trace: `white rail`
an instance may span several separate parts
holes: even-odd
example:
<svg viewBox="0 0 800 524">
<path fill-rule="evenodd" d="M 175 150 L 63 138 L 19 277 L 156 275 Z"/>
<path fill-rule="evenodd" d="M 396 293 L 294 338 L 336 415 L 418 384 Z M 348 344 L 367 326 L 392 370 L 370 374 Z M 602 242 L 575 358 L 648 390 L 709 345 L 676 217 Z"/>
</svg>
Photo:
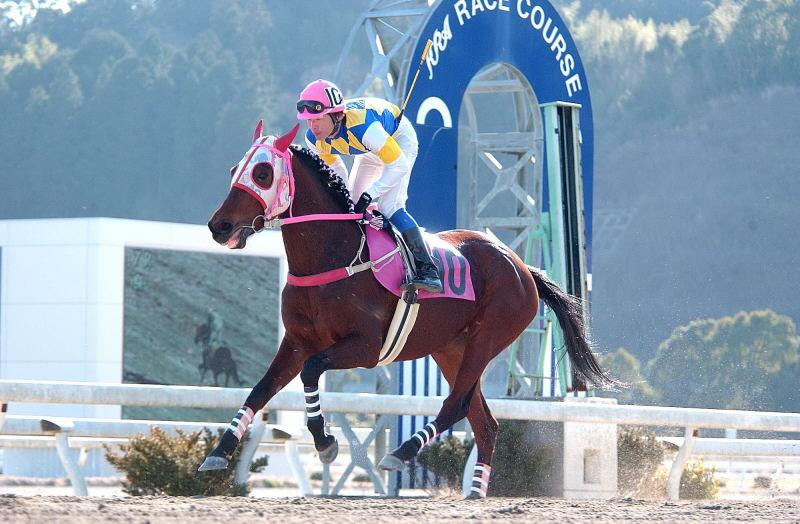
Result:
<svg viewBox="0 0 800 524">
<path fill-rule="evenodd" d="M 496 418 L 504 419 L 577 422 L 615 423 L 619 424 L 701 428 L 733 428 L 745 430 L 800 432 L 800 414 L 770 412 L 626 405 L 592 404 L 491 399 L 488 403 Z M 21 402 L 113 405 L 166 407 L 189 406 L 200 408 L 223 408 L 236 409 L 242 404 L 250 390 L 242 388 L 226 388 L 95 383 L 0 380 L 0 402 Z M 435 416 L 441 408 L 443 397 L 418 397 L 395 395 L 326 393 L 320 397 L 323 410 L 330 413 L 358 413 L 404 415 Z M 303 393 L 283 391 L 277 394 L 268 405 L 266 409 L 301 411 L 305 409 Z"/>
<path fill-rule="evenodd" d="M 800 457 L 800 441 L 796 440 L 761 439 L 715 438 L 702 438 L 695 441 L 693 448 L 693 454 L 706 456 L 713 455 L 732 457 Z M 680 437 L 664 437 L 658 440 L 672 444 L 679 448 L 685 444 L 684 439 Z"/>
<path fill-rule="evenodd" d="M 693 446 L 702 445 L 702 439 L 692 438 L 698 428 L 719 428 L 787 432 L 800 432 L 800 414 L 730 410 L 623 405 L 588 402 L 584 403 L 548 402 L 496 399 L 486 401 L 497 419 L 506 419 L 680 427 L 685 428 L 685 438 L 670 472 L 669 497 L 677 500 L 679 483 L 684 462 L 691 455 Z M 234 389 L 207 387 L 65 382 L 0 380 L 0 403 L 11 402 L 119 405 L 156 407 L 239 408 L 251 390 L 242 388 Z M 325 393 L 321 398 L 322 409 L 328 413 L 361 413 L 381 415 L 403 415 L 436 416 L 441 408 L 443 397 L 419 397 L 392 395 Z M 284 391 L 275 396 L 267 405 L 267 409 L 297 411 L 305 411 L 304 393 Z M 771 453 L 778 453 L 776 446 L 787 446 L 773 442 L 755 443 L 740 446 L 736 454 L 774 449 Z M 788 448 L 793 453 L 795 448 Z"/>
</svg>

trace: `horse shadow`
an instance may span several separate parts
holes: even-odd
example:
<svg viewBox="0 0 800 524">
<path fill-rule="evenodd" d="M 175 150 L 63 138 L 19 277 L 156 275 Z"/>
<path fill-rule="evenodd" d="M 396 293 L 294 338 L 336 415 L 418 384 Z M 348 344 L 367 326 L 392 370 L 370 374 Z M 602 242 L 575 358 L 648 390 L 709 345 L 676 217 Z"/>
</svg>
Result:
<svg viewBox="0 0 800 524">
<path fill-rule="evenodd" d="M 195 344 L 199 344 L 203 347 L 201 363 L 197 366 L 200 374 L 199 381 L 201 385 L 205 378 L 206 374 L 210 372 L 213 377 L 213 386 L 219 387 L 219 379 L 220 375 L 224 375 L 224 387 L 228 387 L 230 380 L 233 379 L 236 385 L 243 385 L 244 381 L 239 378 L 236 360 L 234 359 L 232 351 L 228 347 L 211 343 L 211 330 L 209 324 L 205 323 L 197 326 L 195 340 Z"/>
</svg>

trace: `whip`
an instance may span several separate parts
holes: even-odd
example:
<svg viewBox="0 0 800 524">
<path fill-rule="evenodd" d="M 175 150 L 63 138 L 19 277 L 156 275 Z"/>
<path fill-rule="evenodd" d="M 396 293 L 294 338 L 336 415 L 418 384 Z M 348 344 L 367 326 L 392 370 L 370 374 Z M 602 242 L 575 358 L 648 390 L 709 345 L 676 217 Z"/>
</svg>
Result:
<svg viewBox="0 0 800 524">
<path fill-rule="evenodd" d="M 432 44 L 432 40 L 428 39 L 424 48 L 415 74 L 411 85 L 406 96 L 397 119 L 399 121 L 402 117 L 404 113 L 406 106 L 409 100 L 414 88 L 423 63 Z"/>
</svg>

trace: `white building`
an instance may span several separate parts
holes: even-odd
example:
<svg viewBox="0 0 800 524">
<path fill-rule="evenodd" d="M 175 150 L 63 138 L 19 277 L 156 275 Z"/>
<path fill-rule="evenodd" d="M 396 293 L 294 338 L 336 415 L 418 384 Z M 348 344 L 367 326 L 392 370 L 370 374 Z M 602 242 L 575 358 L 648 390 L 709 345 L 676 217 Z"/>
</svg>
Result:
<svg viewBox="0 0 800 524">
<path fill-rule="evenodd" d="M 286 264 L 280 232 L 265 232 L 250 238 L 246 249 L 234 252 L 214 243 L 206 226 L 103 218 L 0 220 L 0 378 L 122 383 L 146 381 L 193 384 L 201 383 L 197 365 L 204 358 L 195 331 L 206 318 L 220 318 L 225 328 L 216 335 L 242 353 L 237 359 L 243 387 L 251 387 L 253 374 L 259 378 L 269 360 L 252 365 L 251 335 L 239 321 L 240 315 L 251 316 L 261 332 L 257 339 L 276 346 L 283 329 L 278 317 L 280 289 L 285 281 Z M 4 475 L 59 476 L 64 474 L 54 450 L 4 450 Z M 136 411 L 126 414 L 121 406 L 82 406 L 55 404 L 10 404 L 8 414 L 114 418 L 138 418 Z M 111 473 L 98 450 L 84 469 L 87 476 Z M 263 277 L 260 289 L 248 287 L 247 278 L 230 278 L 238 270 Z M 198 304 L 192 294 L 209 298 L 211 306 Z M 167 332 L 177 343 L 165 340 L 163 348 L 156 341 Z M 258 360 L 276 348 L 260 346 Z M 217 290 L 216 274 L 228 279 Z M 211 373 L 203 377 L 203 385 L 212 385 Z M 169 284 L 184 280 L 183 287 Z"/>
</svg>

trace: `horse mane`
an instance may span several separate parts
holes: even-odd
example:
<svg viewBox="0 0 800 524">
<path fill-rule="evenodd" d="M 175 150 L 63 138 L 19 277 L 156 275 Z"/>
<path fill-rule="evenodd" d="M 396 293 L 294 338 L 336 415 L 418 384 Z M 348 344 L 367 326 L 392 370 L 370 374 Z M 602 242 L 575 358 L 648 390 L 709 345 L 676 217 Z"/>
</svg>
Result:
<svg viewBox="0 0 800 524">
<path fill-rule="evenodd" d="M 328 164 L 324 162 L 321 158 L 308 148 L 292 144 L 290 147 L 297 157 L 303 164 L 306 167 L 325 177 L 323 181 L 330 192 L 351 214 L 354 210 L 354 204 L 345 183 L 333 170 Z"/>
</svg>

